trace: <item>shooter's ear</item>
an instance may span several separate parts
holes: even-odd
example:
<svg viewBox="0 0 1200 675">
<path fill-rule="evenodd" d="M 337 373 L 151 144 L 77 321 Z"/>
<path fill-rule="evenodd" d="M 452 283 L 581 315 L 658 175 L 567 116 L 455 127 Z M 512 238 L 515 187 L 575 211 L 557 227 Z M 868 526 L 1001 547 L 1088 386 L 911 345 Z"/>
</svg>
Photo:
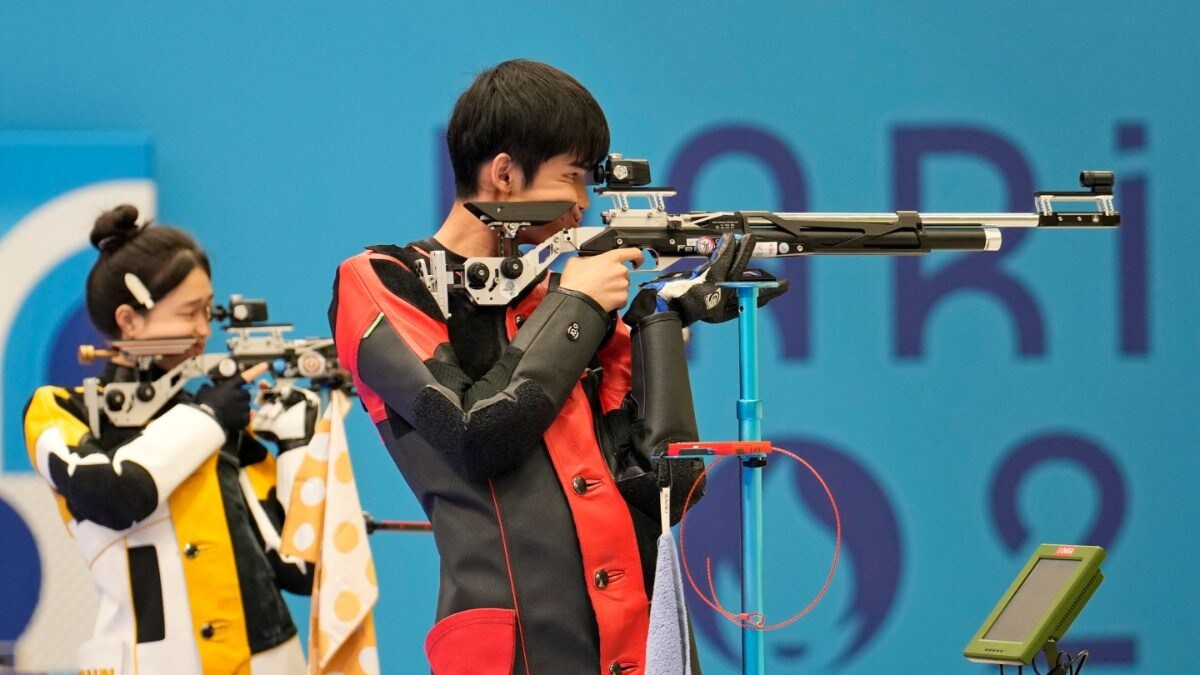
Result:
<svg viewBox="0 0 1200 675">
<path fill-rule="evenodd" d="M 139 333 L 145 322 L 144 317 L 129 304 L 121 304 L 114 312 L 115 323 L 121 332 L 121 339 L 137 339 Z"/>
<path fill-rule="evenodd" d="M 508 197 L 524 188 L 524 176 L 519 166 L 508 153 L 499 153 L 488 163 L 485 177 L 491 188 L 495 190 L 500 197 Z"/>
</svg>

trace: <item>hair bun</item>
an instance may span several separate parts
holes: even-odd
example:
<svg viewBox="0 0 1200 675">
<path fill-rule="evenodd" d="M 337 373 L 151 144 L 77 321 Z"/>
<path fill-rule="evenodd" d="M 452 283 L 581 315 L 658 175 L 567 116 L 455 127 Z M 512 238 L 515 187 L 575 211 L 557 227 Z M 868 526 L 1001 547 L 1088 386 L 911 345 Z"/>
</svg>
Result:
<svg viewBox="0 0 1200 675">
<path fill-rule="evenodd" d="M 90 237 L 91 244 L 103 253 L 115 251 L 135 236 L 140 231 L 137 221 L 139 215 L 136 206 L 124 204 L 105 212 L 96 219 Z"/>
</svg>

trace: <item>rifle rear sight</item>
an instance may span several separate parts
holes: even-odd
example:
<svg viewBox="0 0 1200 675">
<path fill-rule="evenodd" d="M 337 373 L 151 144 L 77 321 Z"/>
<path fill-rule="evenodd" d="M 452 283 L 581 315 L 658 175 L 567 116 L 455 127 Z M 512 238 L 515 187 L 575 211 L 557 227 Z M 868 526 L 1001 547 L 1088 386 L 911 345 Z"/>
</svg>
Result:
<svg viewBox="0 0 1200 675">
<path fill-rule="evenodd" d="M 212 308 L 212 318 L 217 321 L 229 321 L 227 328 L 249 327 L 266 322 L 268 318 L 267 302 L 263 299 L 247 299 L 239 294 L 231 294 L 228 303 L 228 308 L 215 303 Z"/>
</svg>

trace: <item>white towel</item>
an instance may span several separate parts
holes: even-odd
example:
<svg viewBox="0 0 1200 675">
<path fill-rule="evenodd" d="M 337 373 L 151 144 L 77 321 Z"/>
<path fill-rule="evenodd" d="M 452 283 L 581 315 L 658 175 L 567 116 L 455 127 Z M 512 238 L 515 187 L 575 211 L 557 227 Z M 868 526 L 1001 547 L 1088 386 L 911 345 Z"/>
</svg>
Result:
<svg viewBox="0 0 1200 675">
<path fill-rule="evenodd" d="M 673 538 L 669 532 L 659 536 L 658 551 L 651 610 L 647 649 L 646 675 L 691 675 L 688 625 L 681 571 Z"/>
</svg>

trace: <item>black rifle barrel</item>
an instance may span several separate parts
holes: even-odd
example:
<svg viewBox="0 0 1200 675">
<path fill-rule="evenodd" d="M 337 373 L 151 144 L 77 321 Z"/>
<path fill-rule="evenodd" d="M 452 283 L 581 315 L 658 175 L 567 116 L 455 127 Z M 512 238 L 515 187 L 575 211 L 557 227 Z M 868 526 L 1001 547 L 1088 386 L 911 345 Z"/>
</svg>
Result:
<svg viewBox="0 0 1200 675">
<path fill-rule="evenodd" d="M 875 235 L 847 229 L 811 229 L 795 234 L 776 228 L 755 228 L 751 230 L 758 243 L 756 257 L 787 257 L 805 255 L 890 255 L 919 254 L 935 250 L 958 251 L 993 251 L 1000 247 L 1000 230 L 989 227 L 928 227 L 921 230 L 903 229 Z M 635 247 L 652 250 L 662 257 L 671 257 L 704 255 L 705 251 L 699 241 L 708 238 L 710 244 L 726 232 L 707 228 L 690 228 L 675 231 L 649 228 L 620 228 L 610 227 L 580 245 L 580 253 L 584 255 L 596 254 L 623 247 Z"/>
</svg>

